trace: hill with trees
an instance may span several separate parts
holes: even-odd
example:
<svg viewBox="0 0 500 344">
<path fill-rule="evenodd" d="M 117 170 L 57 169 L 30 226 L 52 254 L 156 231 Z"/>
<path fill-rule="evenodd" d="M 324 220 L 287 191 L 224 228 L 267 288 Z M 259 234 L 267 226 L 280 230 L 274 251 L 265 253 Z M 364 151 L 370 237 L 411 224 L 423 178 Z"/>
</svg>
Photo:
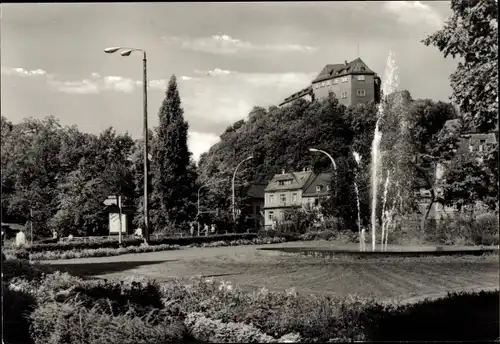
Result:
<svg viewBox="0 0 500 344">
<path fill-rule="evenodd" d="M 256 106 L 250 113 L 247 120 L 241 120 L 228 127 L 221 136 L 221 141 L 212 147 L 209 152 L 201 156 L 199 164 L 200 184 L 211 184 L 223 179 L 227 181 L 206 187 L 210 190 L 203 199 L 204 204 L 209 204 L 211 208 L 230 209 L 231 178 L 237 164 L 249 156 L 254 156 L 240 168 L 237 178 L 240 193 L 238 198 L 242 203 L 249 202 L 243 192 L 244 186 L 253 183 L 267 183 L 273 175 L 282 171 L 298 171 L 309 168 L 318 173 L 332 170 L 331 162 L 325 155 L 309 153 L 309 147 L 328 151 L 336 161 L 338 166 L 338 176 L 336 185 L 332 185 L 332 202 L 338 206 L 330 207 L 331 212 L 352 224 L 355 218 L 356 209 L 353 183 L 354 171 L 357 167 L 353 157 L 353 150 L 361 154 L 361 165 L 359 173 L 363 217 L 366 224 L 369 207 L 369 171 L 371 160 L 371 144 L 377 116 L 378 107 L 376 103 L 360 104 L 347 108 L 339 103 L 332 94 L 328 98 L 311 102 L 300 99 L 291 105 L 282 108 L 272 107 L 266 109 Z M 429 100 L 413 100 L 408 91 L 400 91 L 408 101 L 402 105 L 395 101 L 396 95 L 389 96 L 389 111 L 401 111 L 401 105 L 409 112 L 410 123 L 409 131 L 416 151 L 408 151 L 407 154 L 428 153 L 438 140 L 438 134 L 446 120 L 454 118 L 456 114 L 451 104 Z M 382 124 L 384 130 L 388 131 L 390 123 L 386 122 Z"/>
</svg>

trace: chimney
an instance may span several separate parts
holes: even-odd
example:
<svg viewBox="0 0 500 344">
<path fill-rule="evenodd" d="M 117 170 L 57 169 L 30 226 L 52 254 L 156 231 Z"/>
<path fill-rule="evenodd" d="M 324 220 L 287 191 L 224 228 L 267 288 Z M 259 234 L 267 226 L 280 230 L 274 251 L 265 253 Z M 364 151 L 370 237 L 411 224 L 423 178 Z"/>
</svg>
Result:
<svg viewBox="0 0 500 344">
<path fill-rule="evenodd" d="M 345 66 L 349 65 L 348 64 L 347 60 L 345 60 Z"/>
</svg>

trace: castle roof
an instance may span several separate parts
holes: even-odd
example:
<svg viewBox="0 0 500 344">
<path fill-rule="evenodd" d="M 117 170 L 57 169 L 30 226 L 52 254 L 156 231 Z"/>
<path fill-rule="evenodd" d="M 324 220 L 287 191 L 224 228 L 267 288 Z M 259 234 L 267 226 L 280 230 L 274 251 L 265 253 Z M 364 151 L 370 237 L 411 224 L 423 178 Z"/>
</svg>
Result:
<svg viewBox="0 0 500 344">
<path fill-rule="evenodd" d="M 319 82 L 325 80 L 335 77 L 337 77 L 354 74 L 362 74 L 367 75 L 369 74 L 374 75 L 377 73 L 373 72 L 359 57 L 354 60 L 348 63 L 340 64 L 327 64 L 314 80 L 311 82 L 314 83 Z"/>
</svg>

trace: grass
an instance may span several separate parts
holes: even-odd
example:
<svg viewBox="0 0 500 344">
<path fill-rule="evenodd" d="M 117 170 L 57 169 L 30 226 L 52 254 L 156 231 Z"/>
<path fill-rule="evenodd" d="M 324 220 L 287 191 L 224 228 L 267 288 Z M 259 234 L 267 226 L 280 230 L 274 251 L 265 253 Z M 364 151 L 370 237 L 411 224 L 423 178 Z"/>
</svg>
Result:
<svg viewBox="0 0 500 344">
<path fill-rule="evenodd" d="M 264 286 L 273 291 L 281 291 L 294 287 L 298 292 L 343 296 L 353 295 L 365 298 L 373 297 L 382 300 L 402 300 L 462 290 L 498 288 L 499 270 L 498 256 L 492 255 L 477 257 L 468 256 L 458 257 L 384 258 L 358 260 L 346 257 L 335 259 L 328 259 L 302 256 L 264 253 L 255 249 L 261 245 L 250 245 L 237 247 L 191 248 L 175 251 L 148 253 L 116 257 L 47 261 L 56 268 L 80 275 L 91 275 L 109 278 L 115 277 L 120 278 L 131 275 L 151 277 L 163 282 L 176 278 L 184 279 L 196 275 L 227 280 L 239 285 L 243 290 L 253 291 Z M 326 244 L 319 242 L 297 242 L 291 243 L 265 245 L 265 247 L 276 246 L 309 246 L 313 247 Z M 111 267 L 108 272 L 95 268 L 103 263 Z M 127 268 L 123 262 L 143 262 Z"/>
</svg>

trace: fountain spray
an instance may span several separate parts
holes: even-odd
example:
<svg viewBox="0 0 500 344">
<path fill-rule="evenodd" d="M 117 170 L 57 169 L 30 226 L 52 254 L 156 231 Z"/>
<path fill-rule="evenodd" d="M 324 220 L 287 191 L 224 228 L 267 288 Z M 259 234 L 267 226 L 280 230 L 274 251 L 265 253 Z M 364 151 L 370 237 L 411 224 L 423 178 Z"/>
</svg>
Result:
<svg viewBox="0 0 500 344">
<path fill-rule="evenodd" d="M 371 224 L 372 226 L 372 251 L 375 251 L 376 239 L 376 215 L 377 199 L 378 177 L 378 172 L 380 165 L 380 145 L 382 134 L 379 127 L 381 119 L 384 113 L 387 96 L 395 90 L 398 86 L 398 77 L 396 71 L 395 61 L 393 59 L 392 52 L 390 51 L 387 59 L 384 80 L 382 86 L 383 98 L 380 103 L 378 109 L 377 118 L 371 152 L 372 154 L 372 174 L 371 178 L 372 194 Z"/>
<path fill-rule="evenodd" d="M 354 185 L 356 194 L 357 202 L 357 213 L 358 231 L 358 235 L 360 246 L 360 251 L 362 251 L 365 245 L 364 240 L 364 236 L 362 236 L 361 229 L 360 210 L 360 206 L 359 191 L 357 183 L 357 172 L 355 172 L 355 174 Z M 354 151 L 353 150 L 353 155 L 355 159 L 358 166 L 359 167 L 361 159 L 361 158 L 360 154 Z"/>
<path fill-rule="evenodd" d="M 390 170 L 387 170 L 386 180 L 384 184 L 383 202 L 382 209 L 382 218 L 381 235 L 382 239 L 381 243 L 383 248 L 385 230 L 386 232 L 388 211 L 386 208 L 387 198 L 387 196 L 390 180 Z"/>
</svg>

